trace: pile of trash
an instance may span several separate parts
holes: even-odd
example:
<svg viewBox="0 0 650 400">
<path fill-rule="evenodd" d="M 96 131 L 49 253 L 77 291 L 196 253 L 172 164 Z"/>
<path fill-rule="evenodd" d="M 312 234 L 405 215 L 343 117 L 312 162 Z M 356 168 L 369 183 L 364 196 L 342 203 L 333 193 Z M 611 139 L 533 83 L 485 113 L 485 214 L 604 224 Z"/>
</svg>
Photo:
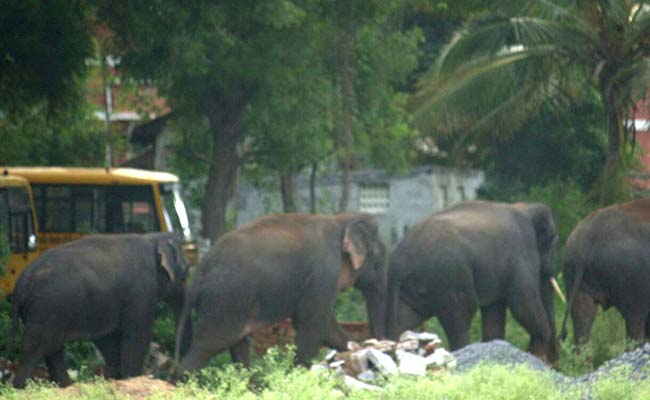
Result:
<svg viewBox="0 0 650 400">
<path fill-rule="evenodd" d="M 323 362 L 312 367 L 314 369 L 328 369 L 344 375 L 345 383 L 354 388 L 374 390 L 379 390 L 379 387 L 368 384 L 381 376 L 389 376 L 402 374 L 418 376 L 424 376 L 455 368 L 456 364 L 455 357 L 444 348 L 440 347 L 441 341 L 437 335 L 429 332 L 421 332 L 405 331 L 397 341 L 369 339 L 359 344 L 355 342 L 348 342 L 348 351 L 344 352 L 330 351 L 326 356 Z"/>
</svg>

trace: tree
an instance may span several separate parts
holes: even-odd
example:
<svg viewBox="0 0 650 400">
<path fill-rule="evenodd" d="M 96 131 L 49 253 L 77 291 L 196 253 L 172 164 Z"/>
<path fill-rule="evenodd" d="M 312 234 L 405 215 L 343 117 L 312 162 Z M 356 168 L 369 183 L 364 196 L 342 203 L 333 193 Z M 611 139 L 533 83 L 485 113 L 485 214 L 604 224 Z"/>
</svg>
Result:
<svg viewBox="0 0 650 400">
<path fill-rule="evenodd" d="M 348 7 L 347 2 L 331 2 L 320 0 L 227 1 L 215 4 L 206 0 L 187 4 L 174 0 L 163 0 L 152 4 L 123 0 L 115 2 L 100 2 L 99 14 L 116 34 L 123 68 L 133 77 L 154 79 L 181 121 L 194 120 L 193 125 L 205 126 L 210 138 L 206 155 L 205 141 L 181 127 L 188 143 L 202 143 L 204 148 L 190 153 L 207 162 L 208 176 L 202 209 L 203 235 L 214 240 L 225 231 L 226 207 L 235 190 L 238 172 L 244 164 L 274 172 L 280 177 L 289 209 L 291 196 L 290 176 L 304 168 L 322 162 L 331 151 L 337 124 L 346 115 L 349 133 L 376 135 L 390 139 L 409 130 L 407 116 L 393 86 L 404 79 L 416 63 L 417 33 L 400 34 L 398 26 L 391 26 L 388 11 L 401 2 L 353 2 L 352 9 L 361 16 L 356 20 L 364 23 L 355 30 L 354 40 L 362 43 L 354 55 L 358 78 L 345 84 L 355 84 L 355 107 L 341 108 L 341 83 L 336 78 L 340 65 L 335 63 L 333 54 L 344 47 L 338 35 L 339 20 L 329 18 L 332 7 Z"/>
<path fill-rule="evenodd" d="M 121 40 L 120 46 L 123 50 L 123 66 L 134 77 L 154 79 L 176 113 L 205 120 L 211 137 L 208 161 L 208 177 L 202 209 L 203 235 L 213 240 L 225 232 L 226 207 L 235 190 L 238 170 L 243 162 L 247 121 L 251 103 L 258 94 L 267 70 L 283 64 L 283 54 L 273 51 L 278 48 L 268 46 L 268 37 L 274 37 L 278 40 L 289 38 L 294 27 L 302 24 L 313 1 L 296 2 L 277 0 L 267 2 L 247 1 L 229 1 L 217 3 L 206 1 L 193 2 L 189 5 L 181 1 L 163 0 L 153 4 L 124 0 L 115 2 L 101 2 L 99 15 L 106 20 Z"/>
<path fill-rule="evenodd" d="M 56 108 L 78 98 L 80 88 L 78 79 L 84 75 L 86 70 L 85 60 L 92 55 L 92 14 L 88 3 L 83 1 L 65 1 L 61 0 L 47 1 L 38 0 L 32 1 L 11 0 L 3 2 L 0 12 L 0 94 L 0 121 L 16 113 L 25 112 L 45 101 L 50 108 Z"/>
<path fill-rule="evenodd" d="M 409 4 L 404 1 L 331 1 L 324 17 L 330 26 L 329 64 L 335 90 L 334 126 L 333 137 L 338 165 L 342 178 L 342 193 L 338 208 L 339 212 L 346 212 L 349 200 L 349 175 L 352 168 L 359 165 L 358 159 L 364 160 L 367 165 L 393 167 L 404 166 L 409 153 L 410 140 L 417 132 L 410 127 L 410 116 L 405 110 L 404 97 L 399 93 L 418 64 L 418 45 L 422 40 L 422 34 L 418 28 L 403 29 L 403 12 Z"/>
<path fill-rule="evenodd" d="M 616 0 L 586 1 L 555 1 L 501 2 L 503 13 L 482 15 L 472 20 L 458 32 L 439 59 L 435 72 L 422 81 L 421 91 L 416 101 L 416 114 L 420 122 L 450 132 L 472 132 L 496 130 L 507 134 L 518 128 L 546 102 L 562 108 L 575 93 L 593 90 L 598 94 L 607 118 L 607 157 L 595 190 L 602 205 L 627 198 L 625 117 L 640 99 L 644 97 L 650 84 L 648 63 L 650 54 L 650 13 L 646 1 Z"/>
<path fill-rule="evenodd" d="M 0 164 L 73 163 L 83 160 L 91 161 L 94 154 L 95 140 L 92 136 L 93 130 L 81 125 L 91 123 L 87 108 L 81 105 L 83 98 L 84 78 L 87 72 L 86 60 L 93 55 L 92 34 L 93 20 L 91 5 L 86 1 L 38 0 L 30 1 L 11 0 L 3 2 L 0 12 L 0 104 Z M 83 148 L 76 151 L 64 153 L 74 143 Z"/>
</svg>

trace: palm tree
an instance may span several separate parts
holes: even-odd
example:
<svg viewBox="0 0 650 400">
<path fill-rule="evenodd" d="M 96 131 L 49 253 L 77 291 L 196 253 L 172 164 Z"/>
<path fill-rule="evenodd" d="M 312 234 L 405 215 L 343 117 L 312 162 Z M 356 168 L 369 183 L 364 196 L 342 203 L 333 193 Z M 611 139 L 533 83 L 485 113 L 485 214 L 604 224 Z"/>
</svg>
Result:
<svg viewBox="0 0 650 400">
<path fill-rule="evenodd" d="M 590 90 L 598 95 L 606 114 L 608 144 L 606 161 L 597 187 L 598 201 L 603 204 L 619 201 L 628 196 L 625 159 L 626 129 L 624 121 L 637 102 L 645 97 L 650 85 L 650 1 L 614 0 L 524 0 L 498 3 L 500 12 L 482 15 L 468 22 L 454 37 L 441 54 L 435 68 L 421 82 L 415 101 L 416 120 L 425 125 L 434 124 L 438 130 L 474 132 L 487 130 L 505 133 L 513 132 L 545 102 L 552 101 L 559 108 L 578 91 Z"/>
</svg>

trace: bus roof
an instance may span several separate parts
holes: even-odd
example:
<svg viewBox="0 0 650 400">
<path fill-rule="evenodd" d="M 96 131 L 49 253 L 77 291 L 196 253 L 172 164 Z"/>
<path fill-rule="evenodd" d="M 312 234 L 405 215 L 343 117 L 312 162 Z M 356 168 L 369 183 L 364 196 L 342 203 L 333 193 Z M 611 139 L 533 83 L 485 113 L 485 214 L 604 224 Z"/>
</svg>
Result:
<svg viewBox="0 0 650 400">
<path fill-rule="evenodd" d="M 12 175 L 8 175 L 0 174 L 0 187 L 25 187 L 29 186 L 29 182 L 25 179 L 21 177 Z"/>
<path fill-rule="evenodd" d="M 102 184 L 106 185 L 115 184 L 143 184 L 174 182 L 180 181 L 177 176 L 169 173 L 129 168 L 92 168 L 70 167 L 0 167 L 0 171 L 25 178 L 32 184 L 46 183 L 91 184 Z"/>
</svg>

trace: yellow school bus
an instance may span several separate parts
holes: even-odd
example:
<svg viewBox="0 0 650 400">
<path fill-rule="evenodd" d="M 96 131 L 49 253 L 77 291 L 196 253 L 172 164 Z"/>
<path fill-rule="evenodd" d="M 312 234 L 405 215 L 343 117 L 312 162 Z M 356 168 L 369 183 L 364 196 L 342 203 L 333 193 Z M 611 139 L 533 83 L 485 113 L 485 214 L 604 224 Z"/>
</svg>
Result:
<svg viewBox="0 0 650 400">
<path fill-rule="evenodd" d="M 0 260 L 1 264 L 5 266 L 5 272 L 0 279 L 0 290 L 4 295 L 12 292 L 16 279 L 25 266 L 38 256 L 37 239 L 37 225 L 34 213 L 32 194 L 28 181 L 22 178 L 4 173 L 0 175 L 0 235 L 2 235 L 9 254 L 8 259 Z"/>
<path fill-rule="evenodd" d="M 197 257 L 197 249 L 191 233 L 186 207 L 181 197 L 178 177 L 169 173 L 127 168 L 28 167 L 1 167 L 9 174 L 22 177 L 28 181 L 32 188 L 35 208 L 39 229 L 39 250 L 43 251 L 90 233 L 125 233 L 176 232 L 183 237 L 186 257 L 191 264 L 195 264 Z"/>
</svg>

